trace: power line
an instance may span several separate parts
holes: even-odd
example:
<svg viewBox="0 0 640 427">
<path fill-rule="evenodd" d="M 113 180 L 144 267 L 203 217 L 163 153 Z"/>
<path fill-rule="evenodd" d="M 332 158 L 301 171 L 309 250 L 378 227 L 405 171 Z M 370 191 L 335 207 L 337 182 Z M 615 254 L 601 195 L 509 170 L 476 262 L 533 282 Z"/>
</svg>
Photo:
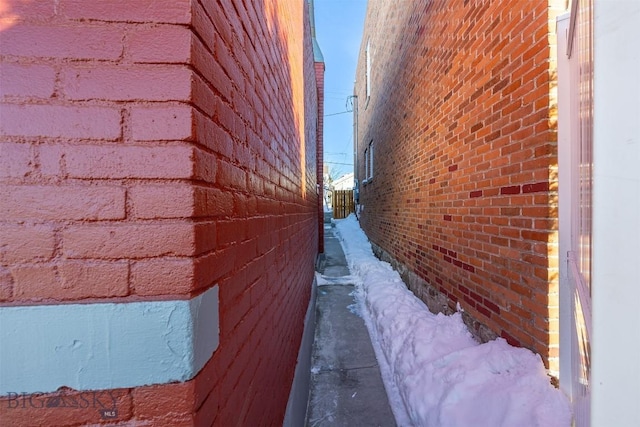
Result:
<svg viewBox="0 0 640 427">
<path fill-rule="evenodd" d="M 341 112 L 329 114 L 324 115 L 324 117 L 326 117 L 338 115 L 343 114 L 352 113 L 352 111 L 345 111 Z"/>
<path fill-rule="evenodd" d="M 345 163 L 335 162 L 325 161 L 322 163 L 331 164 L 340 165 L 353 166 L 353 163 Z"/>
</svg>

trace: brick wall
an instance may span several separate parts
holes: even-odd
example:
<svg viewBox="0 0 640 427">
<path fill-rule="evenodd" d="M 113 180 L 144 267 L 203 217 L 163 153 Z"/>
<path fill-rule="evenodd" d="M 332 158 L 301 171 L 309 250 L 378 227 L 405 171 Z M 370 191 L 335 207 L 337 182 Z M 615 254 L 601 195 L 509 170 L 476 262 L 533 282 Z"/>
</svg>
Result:
<svg viewBox="0 0 640 427">
<path fill-rule="evenodd" d="M 324 115 L 319 113 L 317 124 L 317 133 L 316 137 L 317 143 L 316 153 L 317 163 L 317 182 L 321 183 L 318 187 L 319 197 L 321 201 L 324 197 L 324 180 L 323 176 L 324 164 L 323 160 L 324 156 L 323 131 L 324 127 Z M 316 61 L 314 64 L 316 79 L 315 83 L 318 93 L 318 111 L 324 112 L 324 81 L 325 63 Z M 318 214 L 319 222 L 318 226 L 319 240 L 319 252 L 324 253 L 324 209 L 322 201 L 318 206 Z"/>
<path fill-rule="evenodd" d="M 262 3 L 248 2 L 204 2 L 205 8 L 196 7 L 196 31 L 199 36 L 194 45 L 196 71 L 205 81 L 201 92 L 195 95 L 197 140 L 217 158 L 217 175 L 206 183 L 221 191 L 221 196 L 229 202 L 228 211 L 220 209 L 214 204 L 208 210 L 210 216 L 216 217 L 217 248 L 203 263 L 210 280 L 220 283 L 221 317 L 221 347 L 196 381 L 203 392 L 196 419 L 205 425 L 214 412 L 217 425 L 253 425 L 282 422 L 291 384 L 313 277 L 313 267 L 318 245 L 317 235 L 316 148 L 317 105 L 307 3 L 281 0 Z M 202 12 L 214 22 L 203 17 L 201 27 L 197 21 Z M 212 36 L 206 34 L 212 28 L 216 30 Z"/>
<path fill-rule="evenodd" d="M 496 335 L 539 353 L 553 374 L 557 369 L 558 330 L 557 289 L 557 217 L 555 69 L 555 16 L 565 4 L 559 1 L 431 2 L 394 2 L 379 0 L 369 3 L 357 74 L 356 93 L 359 98 L 359 178 L 364 179 L 364 148 L 374 141 L 374 175 L 371 181 L 361 186 L 362 226 L 380 253 L 389 258 L 404 272 L 413 291 L 429 303 L 433 310 L 452 311 L 459 302 L 473 331 L 486 339 Z M 370 99 L 366 100 L 366 42 L 370 41 L 371 74 Z"/>
<path fill-rule="evenodd" d="M 316 163 L 318 100 L 306 2 L 275 0 L 264 2 L 185 0 L 86 1 L 66 0 L 27 2 L 9 0 L 0 37 L 2 61 L 0 144 L 0 300 L 3 306 L 160 300 L 192 298 L 215 285 L 219 286 L 220 344 L 213 356 L 196 377 L 188 382 L 113 390 L 119 400 L 117 420 L 149 421 L 152 425 L 249 425 L 280 423 L 284 413 L 297 356 L 318 247 L 318 205 Z M 11 425 L 72 425 L 102 422 L 96 412 L 28 407 L 5 411 L 5 404 L 0 413 Z"/>
</svg>

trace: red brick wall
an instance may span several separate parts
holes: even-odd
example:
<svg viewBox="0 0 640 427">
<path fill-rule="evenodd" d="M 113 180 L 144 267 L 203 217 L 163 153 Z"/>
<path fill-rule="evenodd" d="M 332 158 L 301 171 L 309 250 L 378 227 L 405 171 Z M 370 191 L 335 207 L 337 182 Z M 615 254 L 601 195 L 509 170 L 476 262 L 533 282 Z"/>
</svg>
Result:
<svg viewBox="0 0 640 427">
<path fill-rule="evenodd" d="M 426 300 L 446 297 L 440 309 L 450 312 L 459 302 L 474 329 L 484 326 L 513 344 L 524 346 L 538 352 L 554 372 L 557 354 L 557 266 L 555 261 L 557 220 L 555 97 L 554 31 L 555 14 L 565 3 L 556 1 L 389 2 L 370 1 L 357 74 L 356 92 L 359 97 L 359 177 L 364 178 L 364 148 L 374 141 L 374 180 L 361 186 L 360 201 L 364 208 L 360 222 L 371 240 L 413 278 L 412 290 Z M 371 44 L 371 99 L 365 100 L 365 47 L 368 39 Z"/>
<path fill-rule="evenodd" d="M 185 297 L 210 283 L 197 284 L 185 274 L 175 274 L 177 280 L 153 282 L 159 275 L 154 268 L 166 259 L 184 271 L 193 270 L 196 256 L 211 250 L 198 235 L 215 230 L 213 222 L 198 224 L 191 219 L 203 216 L 200 200 L 206 195 L 193 183 L 207 178 L 211 171 L 195 168 L 193 159 L 203 155 L 193 141 L 192 71 L 188 66 L 193 35 L 185 25 L 191 21 L 190 1 L 173 2 L 171 9 L 152 1 L 120 2 L 45 1 L 29 2 L 9 1 L 8 14 L 13 17 L 0 34 L 2 38 L 2 153 L 0 167 L 2 263 L 13 279 L 5 283 L 3 300 L 12 303 L 33 303 L 120 297 L 129 298 L 152 295 L 181 295 Z"/>
<path fill-rule="evenodd" d="M 316 138 L 317 142 L 316 154 L 317 162 L 316 170 L 317 172 L 317 182 L 321 184 L 318 187 L 319 197 L 321 201 L 323 200 L 324 184 L 323 172 L 324 168 L 323 156 L 324 152 L 323 140 L 324 118 L 324 82 L 325 62 L 315 62 L 314 66 L 316 78 L 315 83 L 318 93 L 318 110 L 319 112 Z M 318 226 L 319 240 L 319 252 L 324 253 L 324 210 L 323 203 L 319 202 L 318 211 L 319 222 Z"/>
<path fill-rule="evenodd" d="M 196 404 L 198 424 L 206 424 L 214 412 L 217 425 L 279 424 L 283 417 L 292 380 L 313 276 L 313 266 L 318 247 L 315 139 L 318 113 L 308 15 L 305 9 L 306 2 L 280 1 L 260 2 L 205 2 L 204 11 L 196 4 L 195 29 L 199 36 L 194 42 L 194 62 L 198 76 L 205 80 L 195 96 L 197 143 L 216 158 L 217 175 L 201 184 L 217 193 L 229 210 L 219 208 L 215 201 L 208 209 L 208 215 L 216 219 L 217 248 L 201 261 L 211 283 L 219 283 L 221 306 L 221 341 L 219 349 L 196 381 L 203 394 Z M 203 13 L 214 18 L 212 23 L 203 16 L 201 25 L 197 22 Z"/>
<path fill-rule="evenodd" d="M 86 1 L 67 0 L 28 2 L 9 0 L 7 28 L 0 32 L 2 56 L 0 174 L 0 300 L 4 305 L 190 298 L 217 284 L 220 292 L 220 345 L 211 360 L 191 382 L 123 390 L 119 420 L 149 420 L 156 425 L 246 425 L 281 423 L 297 357 L 318 246 L 318 205 L 316 165 L 317 99 L 306 2 L 275 0 L 264 2 L 185 0 Z M 58 425 L 101 422 L 90 414 L 77 421 L 78 412 L 62 411 L 12 411 L 13 423 Z"/>
</svg>

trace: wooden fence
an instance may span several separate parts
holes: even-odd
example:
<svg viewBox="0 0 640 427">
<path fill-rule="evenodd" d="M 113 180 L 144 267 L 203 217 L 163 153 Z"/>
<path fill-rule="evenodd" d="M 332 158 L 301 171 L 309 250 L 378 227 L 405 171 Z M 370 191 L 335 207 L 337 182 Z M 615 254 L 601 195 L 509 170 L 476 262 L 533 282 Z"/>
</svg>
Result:
<svg viewBox="0 0 640 427">
<path fill-rule="evenodd" d="M 353 190 L 334 190 L 332 193 L 333 219 L 342 219 L 347 217 L 351 213 L 355 211 Z"/>
</svg>

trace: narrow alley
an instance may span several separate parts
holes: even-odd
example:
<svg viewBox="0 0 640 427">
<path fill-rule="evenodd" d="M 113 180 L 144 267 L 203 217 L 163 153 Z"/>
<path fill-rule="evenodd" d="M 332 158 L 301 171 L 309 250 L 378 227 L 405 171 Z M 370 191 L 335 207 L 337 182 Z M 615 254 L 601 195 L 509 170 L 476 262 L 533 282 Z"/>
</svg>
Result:
<svg viewBox="0 0 640 427">
<path fill-rule="evenodd" d="M 640 285 L 640 0 L 0 0 L 0 427 L 297 427 L 336 426 L 463 427 L 640 426 Z"/>
<path fill-rule="evenodd" d="M 350 282 L 349 269 L 340 243 L 332 227 L 325 227 L 325 249 L 324 258 L 319 269 L 320 282 L 317 288 L 315 336 L 311 361 L 311 384 L 306 426 L 310 427 L 331 426 L 363 426 L 394 427 L 395 422 L 381 377 L 379 368 L 369 335 L 354 298 L 354 284 Z"/>
</svg>

